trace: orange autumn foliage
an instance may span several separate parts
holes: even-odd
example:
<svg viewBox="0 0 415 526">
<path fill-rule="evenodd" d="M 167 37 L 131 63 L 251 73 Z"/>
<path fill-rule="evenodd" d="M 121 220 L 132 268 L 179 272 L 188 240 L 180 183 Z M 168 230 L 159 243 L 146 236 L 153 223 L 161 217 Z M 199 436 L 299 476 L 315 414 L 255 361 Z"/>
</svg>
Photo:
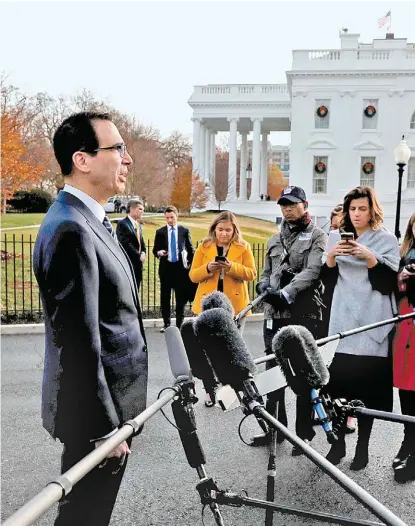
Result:
<svg viewBox="0 0 415 526">
<path fill-rule="evenodd" d="M 44 170 L 44 166 L 30 155 L 23 142 L 19 129 L 19 122 L 7 113 L 3 113 L 1 121 L 1 156 L 2 160 L 1 169 L 1 199 L 3 204 L 8 199 L 12 197 L 17 190 L 27 189 L 39 183 Z"/>
<path fill-rule="evenodd" d="M 275 200 L 279 198 L 283 189 L 287 186 L 287 181 L 284 177 L 282 172 L 277 164 L 273 163 L 268 170 L 268 178 L 267 193 L 270 197 L 271 200 Z"/>
<path fill-rule="evenodd" d="M 175 169 L 173 177 L 173 187 L 170 200 L 171 204 L 175 206 L 180 211 L 190 211 L 191 203 L 192 179 L 192 165 L 189 161 Z"/>
</svg>

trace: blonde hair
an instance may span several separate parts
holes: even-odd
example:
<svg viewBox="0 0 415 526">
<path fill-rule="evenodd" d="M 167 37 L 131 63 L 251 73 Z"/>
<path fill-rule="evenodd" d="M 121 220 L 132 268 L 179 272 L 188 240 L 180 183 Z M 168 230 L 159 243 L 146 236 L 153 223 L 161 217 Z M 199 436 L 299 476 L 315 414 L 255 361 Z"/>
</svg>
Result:
<svg viewBox="0 0 415 526">
<path fill-rule="evenodd" d="M 409 252 L 412 248 L 415 248 L 415 241 L 413 233 L 413 226 L 415 222 L 415 211 L 411 216 L 408 222 L 408 223 L 402 244 L 400 250 L 401 256 L 407 256 Z"/>
<path fill-rule="evenodd" d="M 358 186 L 347 193 L 344 199 L 342 217 L 340 225 L 340 230 L 357 233 L 351 221 L 349 212 L 351 201 L 361 198 L 367 198 L 369 203 L 370 215 L 369 225 L 372 230 L 378 230 L 383 224 L 383 211 L 378 201 L 375 193 L 373 189 L 367 186 Z"/>
<path fill-rule="evenodd" d="M 243 246 L 245 243 L 240 232 L 239 227 L 237 223 L 236 216 L 231 212 L 227 211 L 223 211 L 216 216 L 210 226 L 207 237 L 202 241 L 204 248 L 217 243 L 216 232 L 216 228 L 219 223 L 224 222 L 230 222 L 233 227 L 233 235 L 230 241 L 232 243 Z"/>
</svg>

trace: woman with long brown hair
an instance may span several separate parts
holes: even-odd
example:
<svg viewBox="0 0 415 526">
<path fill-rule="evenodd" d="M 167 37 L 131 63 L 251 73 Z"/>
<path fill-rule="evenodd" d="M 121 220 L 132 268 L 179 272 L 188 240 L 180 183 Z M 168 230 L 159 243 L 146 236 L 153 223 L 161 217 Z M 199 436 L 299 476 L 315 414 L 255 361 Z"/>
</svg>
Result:
<svg viewBox="0 0 415 526">
<path fill-rule="evenodd" d="M 249 304 L 249 298 L 247 282 L 255 280 L 257 273 L 253 255 L 249 243 L 243 240 L 235 215 L 231 212 L 225 211 L 217 215 L 211 224 L 207 236 L 196 250 L 190 271 L 189 276 L 194 283 L 198 283 L 198 286 L 192 308 L 193 312 L 198 315 L 201 311 L 201 300 L 214 291 L 222 291 L 230 301 L 236 315 Z M 214 386 L 205 386 L 207 395 L 205 403 L 209 408 L 214 402 Z M 242 321 L 241 329 L 242 331 L 245 317 Z"/>
<path fill-rule="evenodd" d="M 335 282 L 329 325 L 329 335 L 342 332 L 392 317 L 395 311 L 395 302 L 394 293 L 399 262 L 399 247 L 395 236 L 383 227 L 383 212 L 372 187 L 360 186 L 350 191 L 344 198 L 342 219 L 340 225 L 340 232 L 344 239 L 336 243 L 328 252 L 325 272 L 332 275 Z M 368 408 L 391 411 L 393 399 L 392 378 L 392 365 L 390 357 L 391 332 L 395 326 L 389 325 L 351 336 L 340 340 L 330 370 L 331 381 L 327 391 L 335 398 L 360 399 Z M 351 469 L 356 471 L 365 467 L 369 461 L 368 448 L 373 421 L 372 417 L 363 417 L 358 419 L 358 437 L 356 449 Z M 346 453 L 344 435 L 332 447 L 327 458 L 337 465 Z"/>
<path fill-rule="evenodd" d="M 402 414 L 415 416 L 415 319 L 409 319 L 398 324 L 393 347 L 393 374 L 394 386 L 398 388 Z M 401 256 L 400 271 L 398 275 L 398 282 L 399 314 L 406 314 L 415 311 L 415 213 L 413 213 L 409 220 L 404 238 L 400 249 Z M 404 439 L 392 465 L 394 469 L 395 480 L 402 482 L 415 479 L 415 426 L 410 424 L 404 424 Z"/>
</svg>

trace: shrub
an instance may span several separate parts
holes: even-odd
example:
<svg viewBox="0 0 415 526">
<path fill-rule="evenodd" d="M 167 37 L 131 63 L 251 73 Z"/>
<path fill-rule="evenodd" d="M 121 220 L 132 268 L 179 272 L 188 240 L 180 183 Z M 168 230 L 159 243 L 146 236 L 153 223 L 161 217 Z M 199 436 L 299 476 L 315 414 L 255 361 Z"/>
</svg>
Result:
<svg viewBox="0 0 415 526">
<path fill-rule="evenodd" d="M 13 210 L 26 213 L 46 213 L 55 199 L 47 192 L 40 189 L 34 189 L 30 191 L 23 190 L 17 191 L 7 203 L 11 206 Z"/>
</svg>

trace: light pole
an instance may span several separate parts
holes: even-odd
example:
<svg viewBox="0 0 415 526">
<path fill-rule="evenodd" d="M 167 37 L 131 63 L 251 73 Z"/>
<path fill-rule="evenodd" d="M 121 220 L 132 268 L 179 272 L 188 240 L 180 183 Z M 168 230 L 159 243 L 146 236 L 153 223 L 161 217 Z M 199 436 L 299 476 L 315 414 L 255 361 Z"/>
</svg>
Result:
<svg viewBox="0 0 415 526">
<path fill-rule="evenodd" d="M 396 163 L 398 167 L 398 181 L 397 204 L 396 208 L 395 229 L 395 235 L 399 241 L 400 238 L 400 218 L 401 200 L 402 184 L 402 180 L 404 169 L 409 160 L 411 156 L 411 151 L 406 142 L 403 135 L 399 145 L 395 148 L 394 153 Z"/>
</svg>

